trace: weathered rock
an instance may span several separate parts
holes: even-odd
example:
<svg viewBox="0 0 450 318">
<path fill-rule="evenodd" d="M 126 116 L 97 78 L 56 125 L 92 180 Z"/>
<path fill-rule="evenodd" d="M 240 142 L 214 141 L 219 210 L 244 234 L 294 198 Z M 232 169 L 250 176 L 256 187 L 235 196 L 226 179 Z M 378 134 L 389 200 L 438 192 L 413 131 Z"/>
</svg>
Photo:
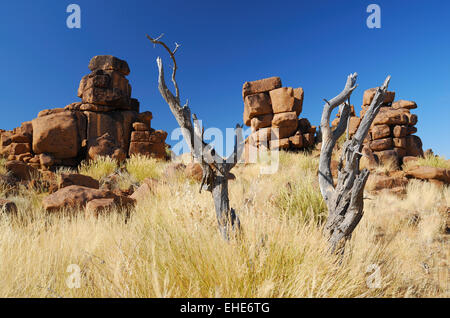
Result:
<svg viewBox="0 0 450 318">
<path fill-rule="evenodd" d="M 146 132 L 150 130 L 150 126 L 149 126 L 146 124 L 142 122 L 136 122 L 132 124 L 133 129 L 136 131 L 146 131 Z"/>
<path fill-rule="evenodd" d="M 406 138 L 393 138 L 393 141 L 394 147 L 401 148 L 406 148 Z"/>
<path fill-rule="evenodd" d="M 31 152 L 31 147 L 29 143 L 12 143 L 8 146 L 9 150 L 9 154 L 15 156 L 22 154 L 29 153 Z"/>
<path fill-rule="evenodd" d="M 105 133 L 105 134 L 99 137 L 95 141 L 91 141 L 88 151 L 88 158 L 94 160 L 100 157 L 112 157 L 116 151 L 116 150 L 120 149 L 120 145 L 117 142 L 109 133 Z"/>
<path fill-rule="evenodd" d="M 382 107 L 373 122 L 374 125 L 380 125 L 384 124 L 391 125 L 407 125 L 409 122 L 409 114 L 410 116 L 409 110 L 403 109 L 393 109 L 390 107 Z"/>
<path fill-rule="evenodd" d="M 151 120 L 153 119 L 153 115 L 152 112 L 148 111 L 146 111 L 138 114 L 137 119 L 138 121 L 143 123 L 147 125 L 149 126 L 147 127 L 151 127 Z"/>
<path fill-rule="evenodd" d="M 371 142 L 370 143 L 370 148 L 374 151 L 381 151 L 391 149 L 393 148 L 393 142 L 392 138 L 385 138 L 383 139 L 378 139 Z"/>
<path fill-rule="evenodd" d="M 395 101 L 397 102 L 392 103 L 392 107 L 395 109 L 403 108 L 408 109 L 413 109 L 417 108 L 417 104 L 413 101 L 401 100 Z"/>
<path fill-rule="evenodd" d="M 147 199 L 150 195 L 154 194 L 159 183 L 158 180 L 151 178 L 146 178 L 138 188 L 137 190 L 129 197 L 137 201 L 138 203 Z"/>
<path fill-rule="evenodd" d="M 422 141 L 421 140 L 418 136 L 412 135 L 410 135 L 406 137 L 406 155 L 409 156 L 418 156 L 423 157 Z"/>
<path fill-rule="evenodd" d="M 88 188 L 99 189 L 99 181 L 89 176 L 84 175 L 76 173 L 62 173 L 60 177 L 59 186 L 58 184 L 59 189 L 74 185 L 79 186 L 87 187 Z"/>
<path fill-rule="evenodd" d="M 125 76 L 129 75 L 130 71 L 129 67 L 127 62 L 116 57 L 108 55 L 101 55 L 99 56 L 94 56 L 91 60 L 89 64 L 89 68 L 91 71 L 102 70 L 112 70 L 120 72 L 121 74 Z"/>
<path fill-rule="evenodd" d="M 8 200 L 0 199 L 0 213 L 4 213 L 10 215 L 14 215 L 18 212 L 16 204 L 13 202 Z"/>
<path fill-rule="evenodd" d="M 301 134 L 297 134 L 288 138 L 293 147 L 296 148 L 300 149 L 304 147 L 304 144 L 303 137 Z"/>
<path fill-rule="evenodd" d="M 374 97 L 376 92 L 376 88 L 372 88 L 365 91 L 363 97 L 363 105 L 370 105 Z M 394 101 L 395 97 L 395 92 L 387 91 L 384 99 L 383 104 L 390 104 Z"/>
<path fill-rule="evenodd" d="M 22 180 L 29 180 L 33 178 L 34 176 L 38 174 L 38 170 L 20 161 L 8 161 L 5 165 L 5 169 L 13 174 L 17 179 Z"/>
<path fill-rule="evenodd" d="M 359 127 L 361 120 L 359 117 L 350 117 L 349 120 L 348 127 L 349 135 L 352 136 L 354 135 Z"/>
<path fill-rule="evenodd" d="M 105 198 L 95 199 L 90 201 L 86 204 L 85 211 L 85 216 L 87 217 L 91 216 L 98 217 L 101 215 L 109 214 L 112 212 L 121 212 L 125 209 L 127 213 L 127 217 L 129 214 L 129 210 L 134 206 L 136 202 L 134 199 L 126 197 L 117 197 L 115 198 Z"/>
<path fill-rule="evenodd" d="M 42 205 L 46 211 L 50 212 L 54 212 L 62 210 L 75 210 L 83 207 L 90 201 L 97 199 L 115 199 L 117 203 L 124 199 L 113 193 L 114 192 L 85 187 L 81 186 L 73 185 L 61 189 L 43 199 Z"/>
<path fill-rule="evenodd" d="M 432 179 L 441 181 L 446 184 L 450 184 L 450 169 L 439 168 L 435 167 L 417 166 L 416 167 L 412 167 L 408 169 L 407 168 L 406 175 L 407 177 L 411 177 L 419 179 L 430 180 Z"/>
<path fill-rule="evenodd" d="M 304 146 L 306 147 L 310 147 L 314 145 L 315 143 L 315 134 L 313 133 L 308 133 L 303 135 L 304 139 Z"/>
<path fill-rule="evenodd" d="M 293 127 L 297 128 L 298 126 L 298 121 L 297 114 L 294 112 L 286 112 L 282 113 L 274 114 L 274 116 L 272 122 L 272 126 L 275 127 Z"/>
<path fill-rule="evenodd" d="M 394 150 L 386 150 L 382 151 L 374 152 L 374 154 L 376 157 L 379 164 L 386 164 L 384 165 L 391 163 L 395 165 L 393 166 L 397 166 L 399 162 L 398 153 Z"/>
<path fill-rule="evenodd" d="M 64 108 L 56 108 L 52 109 L 49 109 L 43 110 L 38 113 L 38 117 L 42 117 L 47 116 L 49 115 L 58 113 L 63 112 L 67 109 Z"/>
<path fill-rule="evenodd" d="M 298 117 L 302 111 L 304 96 L 304 91 L 302 87 L 294 89 L 294 110 L 297 114 Z"/>
<path fill-rule="evenodd" d="M 294 90 L 290 87 L 282 87 L 269 92 L 272 105 L 273 112 L 274 114 L 297 111 L 294 109 L 295 103 Z M 298 115 L 296 113 L 296 118 Z"/>
<path fill-rule="evenodd" d="M 371 174 L 370 173 L 368 182 L 370 185 L 370 189 L 375 191 L 385 189 L 392 189 L 398 187 L 405 187 L 408 183 L 408 179 L 404 177 L 400 176 L 389 176 L 377 174 Z"/>
<path fill-rule="evenodd" d="M 279 139 L 271 140 L 270 143 L 270 148 L 271 150 L 288 149 L 290 146 L 289 138 L 282 138 L 284 139 Z"/>
<path fill-rule="evenodd" d="M 97 139 L 108 133 L 112 139 L 114 144 L 121 148 L 126 154 L 129 148 L 132 128 L 133 123 L 136 121 L 137 113 L 130 111 L 116 111 L 105 113 L 86 112 L 84 112 L 87 118 L 87 130 L 88 150 L 97 143 Z"/>
<path fill-rule="evenodd" d="M 298 126 L 299 130 L 302 134 L 309 133 L 310 129 L 311 129 L 311 125 L 308 119 L 304 118 L 302 118 L 298 120 Z"/>
<path fill-rule="evenodd" d="M 250 95 L 245 98 L 243 118 L 244 122 L 247 126 L 251 126 L 251 119 L 257 116 L 264 115 L 272 113 L 272 107 L 270 98 L 268 93 L 257 93 L 259 94 Z"/>
<path fill-rule="evenodd" d="M 158 158 L 165 158 L 166 154 L 166 148 L 165 144 L 161 143 L 143 142 L 132 142 L 130 145 L 129 154 L 130 156 L 135 155 L 143 155 Z"/>
<path fill-rule="evenodd" d="M 33 129 L 33 152 L 37 154 L 46 153 L 51 155 L 55 158 L 62 159 L 77 157 L 78 153 L 81 148 L 81 143 L 84 138 L 85 140 L 86 122 L 85 117 L 80 113 L 76 112 L 64 111 L 64 112 L 53 114 L 46 116 L 37 118 L 32 121 Z"/>
<path fill-rule="evenodd" d="M 251 125 L 252 131 L 256 131 L 262 128 L 270 127 L 272 123 L 273 118 L 273 114 L 267 114 L 265 115 L 257 116 L 251 119 Z"/>
<path fill-rule="evenodd" d="M 282 86 L 281 79 L 278 77 L 272 77 L 268 78 L 255 81 L 250 82 L 246 82 L 243 84 L 243 88 L 242 93 L 244 100 L 246 96 L 259 93 L 268 92 L 275 89 L 279 88 Z"/>
<path fill-rule="evenodd" d="M 376 125 L 372 127 L 371 128 L 371 136 L 373 140 L 375 140 L 385 138 L 390 136 L 391 135 L 391 131 L 389 126 L 384 124 L 380 125 Z"/>
</svg>

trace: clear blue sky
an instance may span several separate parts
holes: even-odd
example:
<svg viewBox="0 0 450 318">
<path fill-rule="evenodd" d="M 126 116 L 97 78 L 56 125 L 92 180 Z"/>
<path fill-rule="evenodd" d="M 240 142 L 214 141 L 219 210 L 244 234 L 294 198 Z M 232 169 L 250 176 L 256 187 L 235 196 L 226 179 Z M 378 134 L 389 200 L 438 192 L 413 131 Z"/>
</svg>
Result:
<svg viewBox="0 0 450 318">
<path fill-rule="evenodd" d="M 234 127 L 237 122 L 242 122 L 243 105 L 241 91 L 243 82 L 271 76 L 280 76 L 284 86 L 303 87 L 306 93 L 302 116 L 318 126 L 323 105 L 322 98 L 331 98 L 341 90 L 349 73 L 358 71 L 360 88 L 353 94 L 352 100 L 359 112 L 364 90 L 381 84 L 388 73 L 392 75 L 391 88 L 397 92 L 397 98 L 415 100 L 420 107 L 412 111 L 419 116 L 418 133 L 424 144 L 424 149 L 431 148 L 437 153 L 450 158 L 450 1 L 400 0 L 379 1 L 375 0 L 255 1 L 175 1 L 48 0 L 32 1 L 2 1 L 0 12 L 1 61 L 3 70 L 0 80 L 1 94 L 1 107 L 0 128 L 11 129 L 35 117 L 40 110 L 53 107 L 62 107 L 80 99 L 75 95 L 81 77 L 89 72 L 87 65 L 93 55 L 111 54 L 127 60 L 131 69 L 129 77 L 134 97 L 140 100 L 142 110 L 150 110 L 154 113 L 153 127 L 171 132 L 177 125 L 157 89 L 157 70 L 155 60 L 159 54 L 164 58 L 167 70 L 170 62 L 162 48 L 153 48 L 145 37 L 146 33 L 156 36 L 165 32 L 165 41 L 182 43 L 178 56 L 179 69 L 178 78 L 183 100 L 189 98 L 192 110 L 204 121 L 206 127 Z M 78 30 L 66 28 L 66 8 L 71 2 L 81 6 L 82 28 Z M 381 29 L 368 29 L 366 8 L 371 2 L 381 6 Z"/>
</svg>

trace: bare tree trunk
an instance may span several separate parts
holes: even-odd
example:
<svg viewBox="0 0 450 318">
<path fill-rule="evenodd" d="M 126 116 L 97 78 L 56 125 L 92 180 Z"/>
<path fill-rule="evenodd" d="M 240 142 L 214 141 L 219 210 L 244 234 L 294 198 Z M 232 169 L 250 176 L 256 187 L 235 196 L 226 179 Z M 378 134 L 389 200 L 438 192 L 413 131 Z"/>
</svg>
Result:
<svg viewBox="0 0 450 318">
<path fill-rule="evenodd" d="M 195 114 L 192 114 L 192 121 L 191 118 L 191 112 L 187 103 L 182 107 L 180 103 L 180 97 L 179 88 L 176 80 L 177 62 L 176 64 L 175 54 L 179 47 L 178 43 L 173 51 L 163 42 L 161 41 L 162 35 L 154 39 L 147 35 L 147 38 L 154 44 L 158 44 L 164 47 L 169 54 L 174 64 L 172 75 L 172 81 L 175 88 L 175 95 L 168 89 L 165 82 L 163 64 L 161 58 L 157 57 L 157 63 L 159 71 L 159 91 L 169 106 L 182 131 L 185 140 L 190 147 L 191 153 L 196 160 L 201 163 L 203 174 L 200 190 L 205 189 L 211 192 L 213 197 L 217 219 L 220 231 L 226 240 L 230 238 L 230 231 L 240 230 L 240 222 L 234 210 L 230 208 L 228 192 L 228 181 L 232 175 L 230 171 L 234 167 L 241 156 L 244 146 L 244 142 L 242 132 L 242 126 L 236 125 L 236 136 L 234 152 L 231 156 L 225 159 L 216 154 L 215 149 L 205 143 L 203 137 L 203 131 Z"/>
<path fill-rule="evenodd" d="M 319 183 L 321 192 L 329 211 L 326 228 L 329 233 L 330 248 L 333 254 L 340 244 L 351 238 L 352 233 L 360 221 L 363 215 L 363 191 L 369 175 L 368 169 L 359 170 L 359 164 L 362 153 L 363 142 L 373 121 L 378 113 L 384 99 L 390 79 L 389 75 L 382 86 L 378 88 L 374 98 L 357 131 L 351 140 L 347 140 L 344 144 L 338 167 L 338 179 L 335 187 L 330 167 L 332 152 L 337 141 L 347 128 L 350 111 L 350 97 L 356 86 L 357 73 L 349 75 L 344 90 L 337 96 L 325 104 L 321 120 L 322 146 L 319 164 Z M 332 110 L 340 105 L 340 122 L 333 132 L 330 127 L 330 118 Z"/>
</svg>

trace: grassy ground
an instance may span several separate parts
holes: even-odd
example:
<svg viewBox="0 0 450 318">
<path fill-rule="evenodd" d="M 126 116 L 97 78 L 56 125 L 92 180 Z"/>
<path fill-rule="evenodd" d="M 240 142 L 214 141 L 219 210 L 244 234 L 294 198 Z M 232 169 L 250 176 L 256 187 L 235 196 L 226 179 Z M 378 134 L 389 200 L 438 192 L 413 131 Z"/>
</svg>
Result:
<svg viewBox="0 0 450 318">
<path fill-rule="evenodd" d="M 128 172 L 120 175 L 123 186 L 151 177 L 162 180 L 155 193 L 139 204 L 128 222 L 116 215 L 93 219 L 82 216 L 69 218 L 45 214 L 40 205 L 43 194 L 23 188 L 17 195 L 10 197 L 19 207 L 20 215 L 16 218 L 1 217 L 0 225 L 0 297 L 448 297 L 449 246 L 443 231 L 446 207 L 450 206 L 450 189 L 437 187 L 425 182 L 410 182 L 404 199 L 385 194 L 365 199 L 365 214 L 342 259 L 328 254 L 321 221 L 326 217 L 326 209 L 318 188 L 317 177 L 317 159 L 310 155 L 281 153 L 279 172 L 274 175 L 261 175 L 259 164 L 236 167 L 233 172 L 238 178 L 230 183 L 230 200 L 241 220 L 243 231 L 241 238 L 225 242 L 218 232 L 210 192 L 199 193 L 199 184 L 176 175 L 169 178 L 163 174 L 165 163 L 133 157 L 127 164 Z M 99 179 L 117 168 L 104 160 L 82 166 L 80 170 Z M 81 269 L 81 288 L 69 288 L 73 272 L 72 263 Z"/>
</svg>

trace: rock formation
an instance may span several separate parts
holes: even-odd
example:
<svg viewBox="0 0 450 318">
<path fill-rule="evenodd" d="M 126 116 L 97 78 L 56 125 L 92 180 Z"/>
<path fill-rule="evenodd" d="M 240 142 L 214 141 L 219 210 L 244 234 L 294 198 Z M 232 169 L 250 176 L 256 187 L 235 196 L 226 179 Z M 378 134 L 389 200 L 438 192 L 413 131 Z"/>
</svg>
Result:
<svg viewBox="0 0 450 318">
<path fill-rule="evenodd" d="M 403 163 L 403 158 L 407 156 L 412 156 L 416 157 L 423 156 L 422 141 L 418 136 L 414 135 L 417 131 L 416 124 L 418 120 L 417 116 L 409 111 L 418 107 L 414 101 L 399 100 L 394 102 L 395 96 L 395 92 L 387 92 L 382 106 L 371 127 L 368 135 L 365 141 L 363 152 L 366 157 L 371 158 L 373 163 L 386 163 L 391 162 L 398 167 Z M 375 88 L 364 91 L 362 109 L 360 113 L 360 117 L 357 117 L 352 106 L 352 116 L 350 117 L 349 136 L 353 135 L 362 119 L 375 94 Z M 339 113 L 333 123 L 335 128 L 339 122 Z"/>
<path fill-rule="evenodd" d="M 311 125 L 307 119 L 299 119 L 298 117 L 302 111 L 304 92 L 302 88 L 282 87 L 281 79 L 278 77 L 273 77 L 244 83 L 242 92 L 244 101 L 244 107 L 243 120 L 246 125 L 251 127 L 252 133 L 246 140 L 245 151 L 246 157 L 251 149 L 269 149 L 273 150 L 284 149 L 302 149 L 314 145 L 315 139 L 316 127 Z"/>
<path fill-rule="evenodd" d="M 50 109 L 41 111 L 36 118 L 11 131 L 0 131 L 0 156 L 6 157 L 11 161 L 21 161 L 35 168 L 46 169 L 56 166 L 75 166 L 81 161 L 87 159 L 94 159 L 100 156 L 109 156 L 121 161 L 130 155 L 142 154 L 159 158 L 166 158 L 166 132 L 153 130 L 150 124 L 152 117 L 152 112 L 139 113 L 139 101 L 131 97 L 131 87 L 126 77 L 130 72 L 127 62 L 112 56 L 95 56 L 89 63 L 90 73 L 82 78 L 78 90 L 78 95 L 83 101 L 73 103 L 63 108 Z"/>
</svg>

